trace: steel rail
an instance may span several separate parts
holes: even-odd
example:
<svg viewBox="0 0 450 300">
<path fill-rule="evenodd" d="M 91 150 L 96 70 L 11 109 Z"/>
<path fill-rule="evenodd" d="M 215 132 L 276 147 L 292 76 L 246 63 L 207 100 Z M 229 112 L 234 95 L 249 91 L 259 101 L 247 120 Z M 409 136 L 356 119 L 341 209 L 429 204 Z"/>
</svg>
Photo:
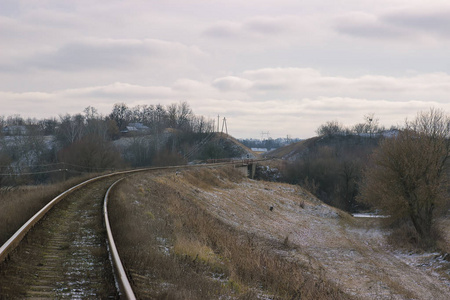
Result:
<svg viewBox="0 0 450 300">
<path fill-rule="evenodd" d="M 92 178 L 70 188 L 54 198 L 46 205 L 34 215 L 15 232 L 0 248 L 0 263 L 4 261 L 8 256 L 18 245 L 32 227 L 41 220 L 42 217 L 53 207 L 65 197 L 76 190 L 88 184 L 101 179 L 114 176 L 149 171 L 155 170 L 174 169 L 197 167 L 219 166 L 224 165 L 237 164 L 241 163 L 244 164 L 253 163 L 264 160 L 266 159 L 241 159 L 237 160 L 230 160 L 226 162 L 213 163 L 209 163 L 198 165 L 169 166 L 163 167 L 157 167 L 145 168 L 123 171 L 103 175 Z"/>
<path fill-rule="evenodd" d="M 105 195 L 104 200 L 103 207 L 104 223 L 106 228 L 107 234 L 107 238 L 109 250 L 111 257 L 111 262 L 113 266 L 115 279 L 118 286 L 119 294 L 126 297 L 126 299 L 132 300 L 136 300 L 136 297 L 130 283 L 126 272 L 119 255 L 113 235 L 110 224 L 108 212 L 108 205 L 109 195 L 111 191 L 115 186 L 126 177 L 123 177 L 113 183 L 108 189 Z M 249 160 L 235 160 L 213 165 L 234 164 L 240 163 L 242 164 L 249 163 Z M 159 169 L 173 168 L 171 167 L 165 167 L 161 168 L 154 168 Z M 180 168 L 180 166 L 175 166 L 175 168 Z M 185 167 L 190 167 L 188 166 L 182 166 Z"/>
<path fill-rule="evenodd" d="M 81 183 L 70 188 L 54 198 L 48 203 L 17 230 L 0 248 L 0 263 L 8 257 L 9 253 L 15 249 L 28 232 L 36 223 L 40 221 L 45 214 L 65 197 L 71 193 L 88 184 L 101 179 L 118 175 L 146 171 L 151 169 L 139 169 L 135 170 L 131 170 L 112 173 L 95 177 L 87 180 Z"/>
<path fill-rule="evenodd" d="M 107 233 L 107 238 L 109 247 L 109 251 L 111 255 L 111 262 L 113 266 L 114 271 L 114 275 L 118 285 L 119 294 L 124 296 L 130 300 L 135 300 L 136 298 L 120 258 L 113 236 L 109 220 L 107 207 L 109 194 L 113 187 L 122 180 L 125 178 L 121 178 L 112 184 L 108 189 L 105 195 L 104 200 L 103 209 L 104 221 Z"/>
</svg>

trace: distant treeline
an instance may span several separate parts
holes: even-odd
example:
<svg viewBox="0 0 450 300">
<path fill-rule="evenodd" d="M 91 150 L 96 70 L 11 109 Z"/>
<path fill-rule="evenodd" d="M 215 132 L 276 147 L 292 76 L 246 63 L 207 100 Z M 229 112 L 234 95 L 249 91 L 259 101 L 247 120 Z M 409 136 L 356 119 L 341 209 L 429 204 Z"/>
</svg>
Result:
<svg viewBox="0 0 450 300">
<path fill-rule="evenodd" d="M 110 114 L 102 115 L 92 106 L 86 107 L 82 113 L 61 115 L 56 118 L 23 118 L 19 115 L 0 117 L 0 186 L 11 186 L 22 184 L 39 183 L 62 179 L 72 175 L 87 172 L 100 172 L 119 168 L 186 163 L 189 160 L 196 159 L 219 158 L 229 155 L 239 155 L 234 151 L 224 151 L 223 141 L 211 142 L 214 131 L 214 121 L 194 114 L 188 103 L 182 102 L 168 105 L 139 105 L 132 108 L 121 102 L 114 105 Z"/>
<path fill-rule="evenodd" d="M 90 134 L 90 130 L 100 130 L 108 135 L 108 138 L 113 139 L 120 137 L 120 132 L 126 132 L 129 124 L 141 124 L 143 127 L 131 129 L 141 131 L 145 130 L 151 133 L 159 133 L 168 128 L 180 130 L 187 132 L 205 133 L 213 131 L 214 124 L 214 120 L 208 120 L 202 116 L 195 116 L 187 101 L 164 106 L 159 104 L 155 105 L 139 105 L 130 108 L 124 103 L 115 103 L 110 114 L 105 116 L 98 113 L 97 109 L 91 106 L 85 108 L 83 113 L 61 115 L 57 118 L 46 118 L 42 119 L 30 118 L 23 118 L 19 115 L 7 116 L 0 116 L 0 125 L 3 135 L 35 134 L 44 135 L 58 135 L 70 143 L 86 134 Z M 14 129 L 7 129 L 12 126 Z"/>
</svg>

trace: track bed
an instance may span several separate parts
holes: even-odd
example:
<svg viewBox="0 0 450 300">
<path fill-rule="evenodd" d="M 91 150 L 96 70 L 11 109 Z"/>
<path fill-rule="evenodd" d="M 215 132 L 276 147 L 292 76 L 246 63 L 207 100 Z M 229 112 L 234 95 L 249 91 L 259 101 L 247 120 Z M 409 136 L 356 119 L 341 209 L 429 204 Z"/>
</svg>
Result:
<svg viewBox="0 0 450 300">
<path fill-rule="evenodd" d="M 89 298 L 114 299 L 118 297 L 111 265 L 108 256 L 105 231 L 102 218 L 102 208 L 103 198 L 107 189 L 118 177 L 103 179 L 83 187 L 69 195 L 51 210 L 27 235 L 20 245 L 10 255 L 8 260 L 0 264 L 0 298 L 46 298 L 50 299 L 67 298 L 75 298 L 84 299 Z"/>
</svg>

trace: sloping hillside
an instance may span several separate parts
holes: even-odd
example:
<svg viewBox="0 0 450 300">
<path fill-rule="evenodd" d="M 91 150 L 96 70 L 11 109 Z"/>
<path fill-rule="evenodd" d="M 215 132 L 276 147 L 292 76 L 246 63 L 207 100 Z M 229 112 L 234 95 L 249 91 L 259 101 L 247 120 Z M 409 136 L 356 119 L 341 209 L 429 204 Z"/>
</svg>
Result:
<svg viewBox="0 0 450 300">
<path fill-rule="evenodd" d="M 217 133 L 218 136 L 222 136 L 221 137 L 226 139 L 240 148 L 247 154 L 249 158 L 257 158 L 258 156 L 258 154 L 246 146 L 230 135 Z"/>
<path fill-rule="evenodd" d="M 341 211 L 328 206 L 297 187 L 276 183 L 258 182 L 246 180 L 227 189 L 201 190 L 199 200 L 219 218 L 236 227 L 269 239 L 280 241 L 287 240 L 293 248 L 284 254 L 311 267 L 316 272 L 324 272 L 329 280 L 338 284 L 347 294 L 360 296 L 364 299 L 443 299 L 450 294 L 450 264 L 437 253 L 415 254 L 404 253 L 390 249 L 385 239 L 387 233 L 373 225 L 375 221 L 366 219 L 358 220 Z M 272 206 L 273 210 L 268 209 Z"/>
<path fill-rule="evenodd" d="M 328 147 L 356 147 L 363 148 L 376 146 L 379 142 L 379 138 L 374 137 L 373 138 L 353 135 L 328 135 L 324 136 L 320 136 L 311 138 L 276 149 L 265 154 L 265 157 L 277 158 L 286 160 L 293 161 L 310 153 L 314 153 L 321 147 L 327 146 Z"/>
<path fill-rule="evenodd" d="M 257 155 L 250 149 L 241 143 L 231 136 L 227 134 L 223 133 L 211 133 L 203 139 L 195 142 L 192 147 L 187 151 L 189 160 L 201 159 L 199 160 L 213 159 L 236 158 L 256 158 Z"/>
<path fill-rule="evenodd" d="M 155 184 L 149 188 L 145 185 L 148 179 L 142 178 L 134 185 L 135 193 L 127 192 L 124 201 L 134 200 L 141 213 L 148 210 L 154 211 L 154 206 L 142 207 L 147 199 L 153 198 L 145 195 L 145 190 L 157 197 L 166 193 L 195 205 L 202 207 L 214 217 L 228 225 L 233 233 L 244 232 L 249 235 L 254 247 L 258 247 L 258 240 L 271 248 L 272 256 L 280 256 L 297 265 L 305 272 L 314 275 L 317 287 L 326 282 L 334 284 L 351 299 L 447 299 L 450 294 L 450 263 L 447 256 L 436 253 L 423 253 L 419 254 L 405 253 L 391 248 L 386 241 L 387 232 L 377 225 L 377 219 L 357 219 L 339 210 L 326 205 L 299 187 L 285 184 L 256 181 L 240 178 L 231 172 L 225 172 L 220 169 L 179 170 L 176 174 L 168 174 L 154 178 Z M 169 253 L 175 251 L 169 240 L 164 240 L 163 249 Z M 219 260 L 228 259 L 226 253 L 210 253 Z M 260 299 L 273 299 L 270 295 L 264 296 L 263 290 Z M 202 254 L 190 253 L 192 259 Z M 449 226 L 448 222 L 442 222 L 442 226 Z M 231 276 L 240 274 L 237 270 Z M 202 234 L 201 241 L 206 238 Z M 144 214 L 141 218 L 148 219 Z"/>
<path fill-rule="evenodd" d="M 170 153 L 178 155 L 183 158 L 184 162 L 189 162 L 199 160 L 215 159 L 234 158 L 256 158 L 258 155 L 231 136 L 223 133 L 187 134 L 179 131 L 171 130 L 167 130 L 161 135 L 142 135 L 123 137 L 121 139 L 114 141 L 114 145 L 119 149 L 123 157 L 134 166 L 148 165 L 155 164 L 157 159 L 161 159 L 161 155 L 158 156 L 158 152 Z M 181 164 L 182 160 L 177 162 Z"/>
</svg>

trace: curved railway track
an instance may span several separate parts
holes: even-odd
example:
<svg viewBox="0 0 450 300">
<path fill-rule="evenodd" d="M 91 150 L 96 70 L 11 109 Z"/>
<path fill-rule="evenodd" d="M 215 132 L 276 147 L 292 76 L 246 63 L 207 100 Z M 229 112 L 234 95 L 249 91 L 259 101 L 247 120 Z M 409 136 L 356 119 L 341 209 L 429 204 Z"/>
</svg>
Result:
<svg viewBox="0 0 450 300">
<path fill-rule="evenodd" d="M 9 259 L 0 266 L 0 298 L 47 298 L 51 299 L 70 298 L 84 299 L 89 298 L 114 299 L 118 297 L 111 265 L 109 259 L 106 243 L 106 235 L 103 224 L 102 213 L 103 198 L 108 187 L 117 180 L 117 176 L 109 178 L 104 178 L 88 184 L 71 193 L 62 201 L 50 210 L 40 222 L 38 226 L 33 227 L 15 250 L 9 255 Z"/>
<path fill-rule="evenodd" d="M 53 200 L 32 218 L 7 242 L 0 249 L 0 299 L 19 299 L 23 298 L 44 299 L 58 299 L 65 298 L 85 299 L 89 298 L 102 299 L 134 298 L 133 292 L 130 287 L 116 251 L 110 230 L 106 210 L 102 213 L 103 208 L 107 201 L 107 195 L 115 182 L 131 173 L 164 169 L 183 168 L 188 166 L 180 167 L 154 168 L 122 172 L 98 177 L 87 181 L 68 190 Z M 236 164 L 236 160 L 213 165 Z M 103 220 L 106 219 L 106 227 Z"/>
</svg>

